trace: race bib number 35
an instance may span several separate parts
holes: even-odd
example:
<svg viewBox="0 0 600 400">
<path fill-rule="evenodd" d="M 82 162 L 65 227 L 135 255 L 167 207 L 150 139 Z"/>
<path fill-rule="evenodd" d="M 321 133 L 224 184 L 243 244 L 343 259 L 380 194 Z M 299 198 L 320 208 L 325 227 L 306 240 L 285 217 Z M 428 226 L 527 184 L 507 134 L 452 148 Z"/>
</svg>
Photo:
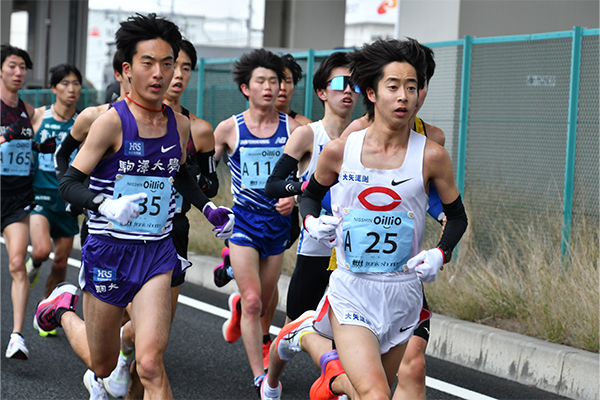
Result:
<svg viewBox="0 0 600 400">
<path fill-rule="evenodd" d="M 283 154 L 283 147 L 265 147 L 255 148 L 241 147 L 240 152 L 241 165 L 240 168 L 242 189 L 264 189 L 267 181 L 276 163 Z"/>
<path fill-rule="evenodd" d="M 172 178 L 135 175 L 124 175 L 118 174 L 115 181 L 113 198 L 116 199 L 122 196 L 135 194 L 143 192 L 147 194 L 146 198 L 136 202 L 139 206 L 140 210 L 140 216 L 127 225 L 122 225 L 114 221 L 110 221 L 115 229 L 134 232 L 146 232 L 155 234 L 159 234 L 165 231 L 165 226 L 167 222 L 169 211 L 169 206 L 172 193 Z"/>
<path fill-rule="evenodd" d="M 345 267 L 353 272 L 359 273 L 376 272 L 393 272 L 402 270 L 410 257 L 414 227 L 414 214 L 410 212 L 385 212 L 366 210 L 344 210 L 343 239 L 345 259 Z"/>
</svg>

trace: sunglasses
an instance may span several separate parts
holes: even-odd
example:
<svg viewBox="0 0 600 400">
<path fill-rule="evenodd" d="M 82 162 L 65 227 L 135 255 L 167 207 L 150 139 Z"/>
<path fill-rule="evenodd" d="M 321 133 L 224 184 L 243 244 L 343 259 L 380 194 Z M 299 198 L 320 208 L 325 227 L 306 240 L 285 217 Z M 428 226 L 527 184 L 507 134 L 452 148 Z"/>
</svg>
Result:
<svg viewBox="0 0 600 400">
<path fill-rule="evenodd" d="M 350 85 L 350 88 L 356 92 L 356 93 L 360 93 L 360 89 L 355 83 L 350 80 L 350 76 L 336 76 L 327 82 L 330 86 L 332 90 L 344 91 L 347 86 Z"/>
</svg>

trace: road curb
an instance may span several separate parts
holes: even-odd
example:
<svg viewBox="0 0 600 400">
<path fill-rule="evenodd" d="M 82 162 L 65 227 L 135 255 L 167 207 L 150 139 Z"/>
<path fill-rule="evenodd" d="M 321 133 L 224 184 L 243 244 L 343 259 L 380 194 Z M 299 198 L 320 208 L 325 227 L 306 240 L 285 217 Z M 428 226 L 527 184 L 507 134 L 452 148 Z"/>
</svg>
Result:
<svg viewBox="0 0 600 400">
<path fill-rule="evenodd" d="M 578 400 L 598 400 L 600 391 L 600 354 L 590 352 L 548 342 L 527 336 L 449 317 L 436 313 L 431 320 L 431 335 L 427 349 L 427 355 L 526 385 L 530 385 L 552 393 Z M 238 290 L 234 281 L 222 288 L 217 288 L 213 281 L 212 271 L 222 260 L 216 257 L 189 253 L 189 258 L 193 265 L 187 272 L 185 281 L 224 293 L 231 293 Z M 287 293 L 290 277 L 282 274 L 278 284 L 279 292 L 279 300 L 278 309 L 284 311 L 286 307 Z"/>
</svg>

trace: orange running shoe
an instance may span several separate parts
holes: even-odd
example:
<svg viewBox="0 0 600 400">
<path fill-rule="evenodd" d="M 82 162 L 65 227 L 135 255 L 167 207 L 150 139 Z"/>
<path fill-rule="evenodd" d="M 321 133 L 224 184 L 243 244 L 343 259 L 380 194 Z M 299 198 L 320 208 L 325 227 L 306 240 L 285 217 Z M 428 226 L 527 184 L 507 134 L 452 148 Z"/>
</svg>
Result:
<svg viewBox="0 0 600 400">
<path fill-rule="evenodd" d="M 265 371 L 268 370 L 269 362 L 270 349 L 272 342 L 270 339 L 267 343 L 263 343 L 263 349 L 262 347 L 263 353 L 263 368 Z"/>
<path fill-rule="evenodd" d="M 241 306 L 238 311 L 238 305 L 241 301 L 241 295 L 238 293 L 232 293 L 229 297 L 228 302 L 229 308 L 231 312 L 231 317 L 225 321 L 222 328 L 222 332 L 225 339 L 228 343 L 233 343 L 237 341 L 241 336 L 241 329 L 240 325 L 241 317 Z"/>
<path fill-rule="evenodd" d="M 344 371 L 340 361 L 336 350 L 332 350 L 322 355 L 320 359 L 321 371 L 321 376 L 312 384 L 310 391 L 310 400 L 337 400 L 339 396 L 332 393 L 330 385 L 332 379 L 344 373 Z"/>
</svg>

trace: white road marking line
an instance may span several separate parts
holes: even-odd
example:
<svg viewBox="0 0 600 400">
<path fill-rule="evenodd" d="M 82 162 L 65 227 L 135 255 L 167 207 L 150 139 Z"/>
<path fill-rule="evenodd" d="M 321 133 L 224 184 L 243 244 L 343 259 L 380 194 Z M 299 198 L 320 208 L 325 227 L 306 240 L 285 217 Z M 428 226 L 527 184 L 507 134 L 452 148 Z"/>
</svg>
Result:
<svg viewBox="0 0 600 400">
<path fill-rule="evenodd" d="M 426 386 L 439 391 L 444 392 L 463 399 L 470 400 L 496 400 L 496 399 L 473 391 L 450 384 L 430 377 L 426 377 Z"/>
</svg>

